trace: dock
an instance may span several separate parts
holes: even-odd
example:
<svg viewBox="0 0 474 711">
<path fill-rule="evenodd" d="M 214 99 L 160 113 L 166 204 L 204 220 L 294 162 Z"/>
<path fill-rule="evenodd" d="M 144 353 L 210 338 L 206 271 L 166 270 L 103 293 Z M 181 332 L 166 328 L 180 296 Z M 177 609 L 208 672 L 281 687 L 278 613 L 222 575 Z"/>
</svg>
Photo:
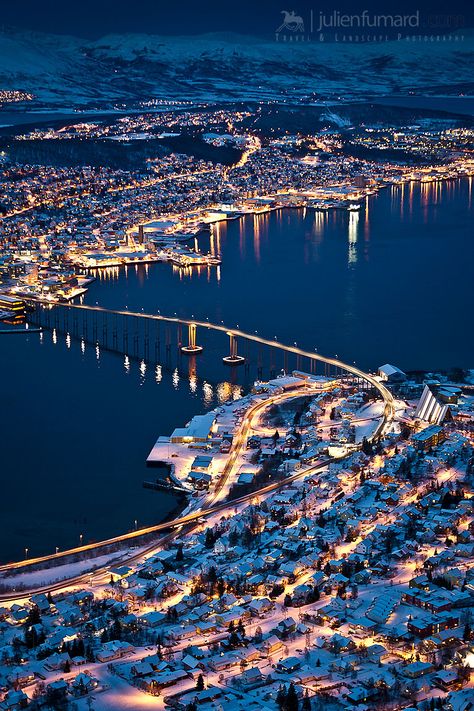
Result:
<svg viewBox="0 0 474 711">
<path fill-rule="evenodd" d="M 143 488 L 150 489 L 158 491 L 163 491 L 177 493 L 183 495 L 188 495 L 192 493 L 190 490 L 165 481 L 143 481 Z"/>
</svg>

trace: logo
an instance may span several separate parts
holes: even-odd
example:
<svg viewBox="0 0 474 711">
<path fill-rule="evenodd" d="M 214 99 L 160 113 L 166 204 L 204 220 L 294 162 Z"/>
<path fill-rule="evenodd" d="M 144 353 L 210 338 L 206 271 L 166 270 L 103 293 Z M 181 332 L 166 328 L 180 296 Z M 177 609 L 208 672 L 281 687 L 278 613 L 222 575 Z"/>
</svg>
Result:
<svg viewBox="0 0 474 711">
<path fill-rule="evenodd" d="M 282 10 L 281 13 L 284 17 L 283 22 L 276 31 L 277 34 L 284 30 L 287 30 L 294 33 L 299 32 L 304 32 L 304 22 L 302 17 L 296 14 L 294 10 L 290 12 L 286 10 Z"/>
</svg>

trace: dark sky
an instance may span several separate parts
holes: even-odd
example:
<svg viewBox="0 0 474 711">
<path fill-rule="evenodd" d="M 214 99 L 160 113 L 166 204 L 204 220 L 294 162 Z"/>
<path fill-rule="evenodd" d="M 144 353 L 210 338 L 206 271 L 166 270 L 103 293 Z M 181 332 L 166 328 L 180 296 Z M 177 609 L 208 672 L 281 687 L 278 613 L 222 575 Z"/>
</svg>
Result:
<svg viewBox="0 0 474 711">
<path fill-rule="evenodd" d="M 96 38 L 108 33 L 143 32 L 153 34 L 199 34 L 207 32 L 234 32 L 263 36 L 271 36 L 279 23 L 282 9 L 294 10 L 309 24 L 309 11 L 312 10 L 316 18 L 321 10 L 326 13 L 338 12 L 359 13 L 366 8 L 371 13 L 388 14 L 413 13 L 419 10 L 422 20 L 445 28 L 454 22 L 461 26 L 471 26 L 473 19 L 472 3 L 465 0 L 452 0 L 448 3 L 444 0 L 387 0 L 378 3 L 374 0 L 361 0 L 360 4 L 349 0 L 253 0 L 191 2 L 187 0 L 79 0 L 3 0 L 0 23 L 5 25 L 47 32 L 78 35 L 84 37 Z"/>
</svg>

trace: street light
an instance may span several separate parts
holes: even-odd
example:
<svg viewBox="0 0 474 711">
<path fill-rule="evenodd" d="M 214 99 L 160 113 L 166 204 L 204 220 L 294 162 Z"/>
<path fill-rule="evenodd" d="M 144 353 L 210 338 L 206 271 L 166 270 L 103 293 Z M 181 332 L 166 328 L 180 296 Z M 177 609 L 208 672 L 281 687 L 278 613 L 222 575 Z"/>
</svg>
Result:
<svg viewBox="0 0 474 711">
<path fill-rule="evenodd" d="M 27 547 L 25 547 L 25 561 L 28 557 L 29 548 Z"/>
<path fill-rule="evenodd" d="M 83 538 L 83 534 L 81 533 L 79 537 L 80 537 L 80 544 L 82 547 Z"/>
</svg>

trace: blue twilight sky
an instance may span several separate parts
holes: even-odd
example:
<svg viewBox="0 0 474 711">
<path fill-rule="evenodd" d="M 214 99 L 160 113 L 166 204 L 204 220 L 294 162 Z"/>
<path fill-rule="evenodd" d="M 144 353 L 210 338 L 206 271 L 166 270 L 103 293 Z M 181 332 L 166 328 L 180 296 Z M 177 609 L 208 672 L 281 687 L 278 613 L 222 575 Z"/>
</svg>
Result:
<svg viewBox="0 0 474 711">
<path fill-rule="evenodd" d="M 234 32 L 262 36 L 272 36 L 281 19 L 281 10 L 293 11 L 302 17 L 307 28 L 311 9 L 316 23 L 321 11 L 328 15 L 335 12 L 355 14 L 366 10 L 372 14 L 403 14 L 420 12 L 420 27 L 437 28 L 438 32 L 448 30 L 456 25 L 461 28 L 473 25 L 472 3 L 465 0 L 415 0 L 386 0 L 379 2 L 372 0 L 331 0 L 243 0 L 231 2 L 227 0 L 207 0 L 200 2 L 169 0 L 23 0 L 16 2 L 2 2 L 0 25 L 6 28 L 10 26 L 41 31 L 95 38 L 111 33 L 142 32 L 154 34 L 180 35 L 199 34 L 209 32 Z"/>
</svg>

